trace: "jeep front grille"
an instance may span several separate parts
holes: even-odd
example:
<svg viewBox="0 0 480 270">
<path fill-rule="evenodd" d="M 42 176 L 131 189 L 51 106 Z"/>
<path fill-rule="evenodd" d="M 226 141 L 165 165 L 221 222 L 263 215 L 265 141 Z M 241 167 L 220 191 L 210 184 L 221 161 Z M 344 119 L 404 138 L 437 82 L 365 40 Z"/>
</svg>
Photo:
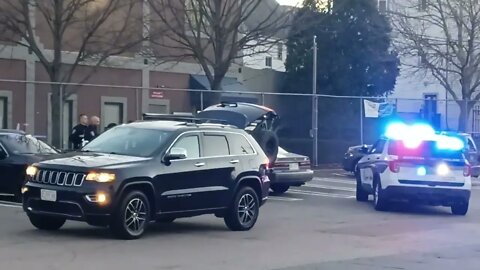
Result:
<svg viewBox="0 0 480 270">
<path fill-rule="evenodd" d="M 67 172 L 48 170 L 39 170 L 34 177 L 31 178 L 30 181 L 40 183 L 53 185 L 64 186 L 74 186 L 78 187 L 82 185 L 87 175 L 83 173 L 77 173 Z"/>
</svg>

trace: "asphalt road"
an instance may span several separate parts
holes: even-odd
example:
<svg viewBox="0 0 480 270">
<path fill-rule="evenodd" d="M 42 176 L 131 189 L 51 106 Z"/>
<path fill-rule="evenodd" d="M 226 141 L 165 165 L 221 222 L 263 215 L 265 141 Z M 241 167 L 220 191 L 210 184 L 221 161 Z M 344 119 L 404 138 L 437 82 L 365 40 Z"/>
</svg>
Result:
<svg viewBox="0 0 480 270">
<path fill-rule="evenodd" d="M 292 189 L 284 195 L 272 197 L 262 209 L 259 220 L 255 227 L 250 232 L 232 232 L 227 230 L 221 219 L 209 216 L 179 220 L 172 224 L 154 225 L 143 239 L 132 241 L 121 241 L 112 239 L 107 230 L 87 226 L 81 223 L 70 222 L 58 232 L 39 232 L 32 227 L 19 207 L 8 204 L 0 204 L 0 270 L 50 269 L 54 270 L 99 269 L 206 269 L 211 270 L 252 269 L 344 269 L 348 270 L 373 269 L 478 269 L 480 264 L 480 190 L 474 189 L 469 214 L 465 217 L 451 216 L 449 208 L 416 207 L 397 204 L 391 212 L 376 212 L 370 203 L 359 203 L 354 200 L 354 181 L 339 171 L 325 171 L 305 187 Z"/>
</svg>

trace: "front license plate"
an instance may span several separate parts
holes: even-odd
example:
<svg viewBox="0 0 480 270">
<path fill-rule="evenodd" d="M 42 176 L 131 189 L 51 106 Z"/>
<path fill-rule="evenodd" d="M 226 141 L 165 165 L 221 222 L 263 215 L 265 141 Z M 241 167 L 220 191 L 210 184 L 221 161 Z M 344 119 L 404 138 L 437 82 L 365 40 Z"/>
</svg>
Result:
<svg viewBox="0 0 480 270">
<path fill-rule="evenodd" d="M 40 193 L 41 200 L 48 201 L 50 201 L 55 202 L 57 199 L 57 192 L 53 190 L 49 190 L 41 189 L 41 195 Z"/>
<path fill-rule="evenodd" d="M 289 164 L 289 170 L 299 170 L 299 164 L 297 163 L 293 163 Z"/>
</svg>

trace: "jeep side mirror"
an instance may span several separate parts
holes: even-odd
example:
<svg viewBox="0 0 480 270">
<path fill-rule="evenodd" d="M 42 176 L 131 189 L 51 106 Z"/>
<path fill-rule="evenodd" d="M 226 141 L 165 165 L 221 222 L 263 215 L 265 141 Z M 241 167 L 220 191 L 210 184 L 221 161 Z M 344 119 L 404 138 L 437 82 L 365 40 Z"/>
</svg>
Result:
<svg viewBox="0 0 480 270">
<path fill-rule="evenodd" d="M 176 160 L 186 159 L 187 157 L 187 150 L 183 148 L 173 147 L 169 152 L 166 156 L 165 154 L 164 160 L 165 164 L 170 165 L 171 163 L 171 161 Z"/>
</svg>

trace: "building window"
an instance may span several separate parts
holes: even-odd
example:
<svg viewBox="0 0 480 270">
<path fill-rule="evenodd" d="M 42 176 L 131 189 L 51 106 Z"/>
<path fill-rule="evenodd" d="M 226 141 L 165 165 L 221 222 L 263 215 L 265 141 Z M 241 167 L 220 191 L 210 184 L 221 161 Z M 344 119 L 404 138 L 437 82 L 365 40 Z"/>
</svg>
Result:
<svg viewBox="0 0 480 270">
<path fill-rule="evenodd" d="M 5 97 L 0 97 L 0 128 L 4 129 L 8 128 L 8 99 Z"/>
<path fill-rule="evenodd" d="M 419 11 L 426 11 L 427 9 L 428 4 L 428 0 L 419 0 Z"/>
<path fill-rule="evenodd" d="M 108 125 L 112 123 L 118 125 L 123 123 L 124 115 L 124 105 L 123 103 L 111 102 L 106 102 L 104 103 L 103 112 L 103 121 L 105 125 Z"/>
<path fill-rule="evenodd" d="M 209 24 L 206 14 L 204 14 L 204 9 L 210 13 L 210 6 L 208 5 L 205 7 L 201 6 L 205 4 L 202 4 L 195 0 L 185 0 L 185 8 L 186 20 L 185 22 L 187 31 L 191 31 L 196 32 L 199 30 L 203 33 Z"/>
<path fill-rule="evenodd" d="M 265 59 L 265 65 L 268 67 L 272 67 L 272 58 L 271 56 L 267 56 Z"/>
<path fill-rule="evenodd" d="M 383 14 L 387 12 L 388 8 L 387 0 L 379 0 L 378 3 L 378 9 L 381 14 Z"/>
<path fill-rule="evenodd" d="M 283 60 L 283 44 L 281 43 L 280 42 L 277 46 L 277 56 L 278 60 Z"/>
<path fill-rule="evenodd" d="M 426 66 L 428 63 L 427 56 L 424 54 L 420 54 L 418 57 L 418 63 L 419 61 L 418 65 L 421 66 Z"/>
<path fill-rule="evenodd" d="M 435 92 L 434 94 L 424 94 L 424 113 L 426 118 L 427 116 L 427 119 L 432 119 L 433 116 L 437 114 L 437 102 L 438 96 Z"/>
<path fill-rule="evenodd" d="M 167 114 L 168 112 L 168 107 L 167 105 L 155 104 L 149 104 L 149 107 L 148 112 L 150 113 L 163 114 Z"/>
</svg>

